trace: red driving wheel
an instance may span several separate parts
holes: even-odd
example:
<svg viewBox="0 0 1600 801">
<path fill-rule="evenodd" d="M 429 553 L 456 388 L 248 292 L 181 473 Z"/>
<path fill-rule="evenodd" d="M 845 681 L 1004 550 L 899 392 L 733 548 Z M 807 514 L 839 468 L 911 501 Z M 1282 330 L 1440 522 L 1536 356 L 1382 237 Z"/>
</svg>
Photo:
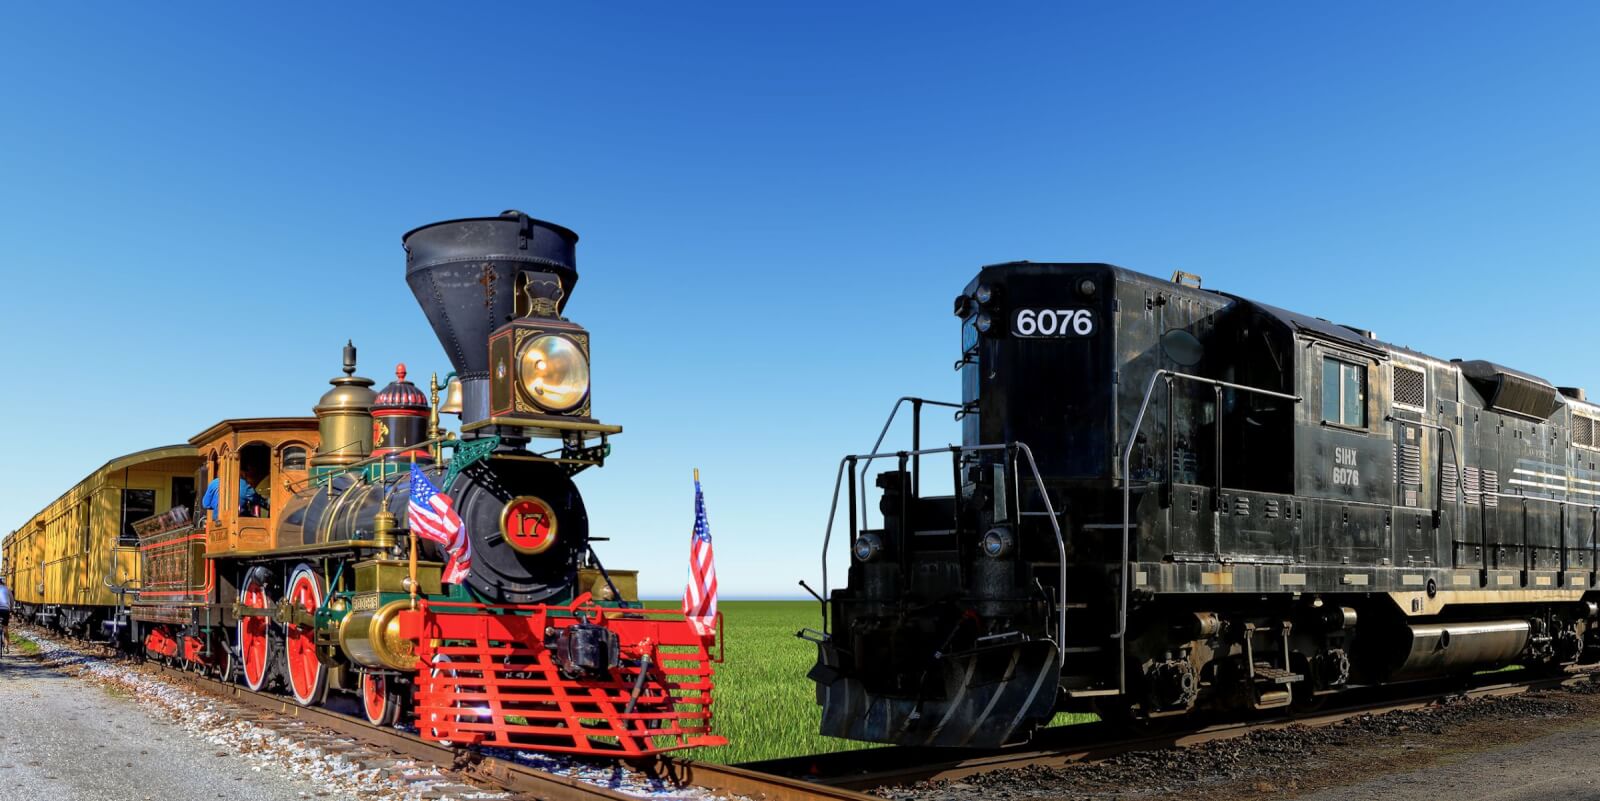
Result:
<svg viewBox="0 0 1600 801">
<path fill-rule="evenodd" d="M 266 683 L 269 652 L 269 621 L 267 617 L 258 615 L 240 616 L 238 623 L 238 647 L 244 683 L 251 690 L 260 691 Z M 263 575 L 258 571 L 252 571 L 246 578 L 239 595 L 240 599 L 245 606 L 256 609 L 270 608 L 271 604 Z"/>
<path fill-rule="evenodd" d="M 314 626 L 285 625 L 284 665 L 292 696 L 302 706 L 320 705 L 326 696 L 328 675 L 326 666 L 317 657 Z M 309 614 L 314 614 L 321 605 L 324 595 L 321 579 L 310 565 L 302 563 L 294 569 L 287 584 L 286 600 Z"/>
</svg>

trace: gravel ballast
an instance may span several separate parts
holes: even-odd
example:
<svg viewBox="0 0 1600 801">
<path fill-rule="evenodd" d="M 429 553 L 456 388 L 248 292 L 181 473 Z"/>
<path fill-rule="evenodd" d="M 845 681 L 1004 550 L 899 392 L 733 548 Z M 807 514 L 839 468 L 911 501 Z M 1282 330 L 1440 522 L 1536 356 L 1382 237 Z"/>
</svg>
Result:
<svg viewBox="0 0 1600 801">
<path fill-rule="evenodd" d="M 197 752 L 242 760 L 250 774 L 293 779 L 290 795 L 244 793 L 240 798 L 330 798 L 366 801 L 496 801 L 510 796 L 464 785 L 432 766 L 394 755 L 380 756 L 348 739 L 334 739 L 301 721 L 260 714 L 193 688 L 146 665 L 89 654 L 34 630 L 27 635 L 39 649 L 37 655 L 8 657 L 0 676 L 0 705 L 5 704 L 11 684 L 6 679 L 25 671 L 37 681 L 66 681 L 64 693 L 92 694 L 100 704 L 118 707 L 164 730 L 166 740 L 190 739 Z M 588 763 L 556 755 L 489 749 L 485 753 L 652 801 L 705 801 L 719 797 L 699 787 L 677 787 L 620 765 Z M 32 801 L 57 798 L 145 799 L 143 777 L 165 762 L 161 756 L 142 754 L 120 770 L 121 777 L 86 795 L 50 794 L 17 796 Z M 165 787 L 147 793 L 151 799 L 232 797 L 233 793 L 187 795 L 173 794 Z M 95 730 L 74 735 L 95 748 L 108 734 Z M 0 765 L 6 764 L 7 741 L 0 738 Z M 5 769 L 0 767 L 0 783 L 9 778 Z M 104 793 L 122 786 L 123 795 Z M 12 799 L 0 787 L 0 801 Z M 0 733 L 4 733 L 4 716 L 0 713 Z M 62 698 L 62 708 L 72 704 Z"/>
<path fill-rule="evenodd" d="M 33 655 L 8 654 L 0 670 L 0 801 L 151 799 L 358 799 L 362 801 L 422 801 L 426 799 L 493 799 L 505 797 L 458 784 L 434 768 L 406 760 L 360 760 L 333 748 L 319 747 L 309 728 L 299 722 L 252 719 L 220 700 L 127 665 L 77 652 L 68 646 L 34 634 L 29 637 L 40 649 Z"/>
<path fill-rule="evenodd" d="M 78 680 L 41 661 L 11 654 L 0 660 L 0 801 L 38 801 L 56 799 L 77 801 L 165 799 L 176 801 L 229 798 L 281 801 L 326 797 L 325 789 L 310 779 L 271 764 L 259 754 L 248 754 L 211 742 L 145 714 L 125 696 Z"/>
<path fill-rule="evenodd" d="M 1573 689 L 1455 700 L 1430 708 L 1360 716 L 1325 727 L 1291 726 L 1188 747 L 1127 753 L 1098 762 L 1060 766 L 1035 766 L 877 790 L 875 794 L 893 801 L 1102 801 L 1106 799 L 1153 801 L 1205 798 L 1254 799 L 1314 798 L 1318 801 L 1383 798 L 1404 801 L 1427 797 L 1506 801 L 1552 797 L 1600 798 L 1600 780 L 1572 767 L 1600 761 L 1600 698 L 1593 683 Z M 1571 786 L 1577 795 L 1546 796 L 1548 789 Z M 1438 795 L 1447 785 L 1453 792 Z"/>
</svg>

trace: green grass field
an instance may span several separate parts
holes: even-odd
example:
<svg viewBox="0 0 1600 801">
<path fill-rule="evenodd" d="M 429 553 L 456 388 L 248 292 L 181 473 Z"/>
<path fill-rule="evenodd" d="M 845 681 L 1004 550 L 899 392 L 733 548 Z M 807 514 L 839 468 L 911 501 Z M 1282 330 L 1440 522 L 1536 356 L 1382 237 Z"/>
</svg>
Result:
<svg viewBox="0 0 1600 801">
<path fill-rule="evenodd" d="M 38 653 L 40 649 L 38 645 L 30 639 L 22 635 L 14 633 L 8 633 L 10 647 L 11 653 L 32 654 Z"/>
<path fill-rule="evenodd" d="M 820 628 L 819 605 L 808 601 L 729 601 L 719 604 L 725 621 L 726 662 L 716 666 L 714 705 L 714 730 L 729 739 L 729 746 L 688 751 L 684 756 L 707 761 L 730 763 L 872 747 L 868 744 L 819 736 L 820 709 L 815 702 L 814 685 L 805 677 L 816 658 L 815 646 L 794 636 L 800 628 Z M 1092 720 L 1092 716 L 1059 715 L 1053 723 L 1057 725 Z M 676 603 L 650 604 L 671 607 Z"/>
<path fill-rule="evenodd" d="M 815 702 L 814 685 L 805 677 L 816 658 L 815 646 L 794 636 L 802 627 L 819 628 L 819 604 L 801 601 L 725 601 L 718 606 L 724 617 L 726 641 L 726 662 L 716 666 L 714 701 L 714 730 L 729 740 L 729 746 L 689 751 L 684 754 L 695 759 L 726 763 L 871 747 L 867 744 L 819 736 L 820 709 Z"/>
</svg>

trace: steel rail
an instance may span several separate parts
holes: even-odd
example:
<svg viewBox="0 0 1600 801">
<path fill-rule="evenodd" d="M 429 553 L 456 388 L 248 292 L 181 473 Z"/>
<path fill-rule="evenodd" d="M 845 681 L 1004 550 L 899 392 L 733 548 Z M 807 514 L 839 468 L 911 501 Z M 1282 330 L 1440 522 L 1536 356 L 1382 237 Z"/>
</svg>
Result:
<svg viewBox="0 0 1600 801">
<path fill-rule="evenodd" d="M 303 707 L 286 696 L 249 690 L 245 687 L 153 661 L 143 662 L 160 673 L 213 695 L 240 702 L 278 716 L 296 719 L 461 774 L 463 778 L 548 801 L 640 801 L 641 796 L 484 754 L 469 748 L 443 746 L 394 728 L 375 726 L 360 718 L 322 707 Z M 643 776 L 681 788 L 698 788 L 719 795 L 769 801 L 880 801 L 847 788 L 819 784 L 788 776 L 765 774 L 744 768 L 663 755 L 632 761 L 573 758 L 577 763 L 610 767 L 625 765 Z M 122 656 L 103 643 L 73 641 L 79 647 L 86 645 Z M 63 637 L 53 631 L 49 636 Z"/>
<path fill-rule="evenodd" d="M 1463 689 L 1458 686 L 1402 698 L 1379 699 L 1323 712 L 1281 715 L 1265 719 L 1201 725 L 1162 733 L 1117 737 L 1108 723 L 1089 723 L 1044 729 L 1032 744 L 969 754 L 953 759 L 946 758 L 948 751 L 899 746 L 745 763 L 739 767 L 760 772 L 797 775 L 820 784 L 860 790 L 935 780 L 951 780 L 978 774 L 1037 765 L 1056 766 L 1100 761 L 1131 752 L 1179 748 L 1297 726 L 1316 728 L 1336 724 L 1358 716 L 1433 707 L 1446 699 L 1506 696 L 1593 681 L 1597 673 L 1589 669 L 1581 672 L 1539 676 L 1518 682 L 1504 682 L 1500 674 L 1492 674 L 1493 682 Z"/>
<path fill-rule="evenodd" d="M 396 729 L 374 726 L 363 720 L 322 707 L 303 707 L 287 697 L 257 691 L 160 664 L 161 672 L 175 674 L 217 695 L 240 700 L 279 715 L 296 718 L 443 766 L 459 765 L 464 757 L 471 761 L 469 767 L 456 769 L 514 792 L 525 792 L 550 801 L 638 801 L 639 796 L 594 784 L 577 778 L 535 769 L 510 760 L 484 755 L 470 749 L 446 747 Z M 773 801 L 876 801 L 868 796 L 845 788 L 822 785 L 787 776 L 769 775 L 746 769 L 664 756 L 626 763 L 643 775 L 681 787 L 696 787 L 720 794 Z"/>
<path fill-rule="evenodd" d="M 668 781 L 676 785 L 700 787 L 725 795 L 770 801 L 882 801 L 876 797 L 857 792 L 855 788 L 764 772 L 741 766 L 710 763 L 664 756 L 653 759 L 648 765 L 633 765 L 647 775 Z"/>
<path fill-rule="evenodd" d="M 374 726 L 367 722 L 323 707 L 304 707 L 285 696 L 252 691 L 244 687 L 162 664 L 147 662 L 165 674 L 217 696 L 241 702 L 279 716 L 296 719 L 446 768 L 451 768 L 505 790 L 530 793 L 550 801 L 637 801 L 637 797 L 578 779 L 542 771 L 501 759 L 486 756 L 473 761 L 471 752 L 428 742 L 416 736 L 391 728 Z M 468 767 L 459 767 L 469 759 Z"/>
</svg>

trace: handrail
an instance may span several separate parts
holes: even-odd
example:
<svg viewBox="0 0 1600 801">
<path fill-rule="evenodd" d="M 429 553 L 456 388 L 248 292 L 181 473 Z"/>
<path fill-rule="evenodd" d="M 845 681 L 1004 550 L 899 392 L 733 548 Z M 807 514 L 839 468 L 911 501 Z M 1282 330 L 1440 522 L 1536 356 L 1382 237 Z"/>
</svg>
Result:
<svg viewBox="0 0 1600 801">
<path fill-rule="evenodd" d="M 1031 447 L 1022 442 L 1005 443 L 959 446 L 954 445 L 938 448 L 850 455 L 842 457 L 837 475 L 833 501 L 830 511 L 828 527 L 825 532 L 822 556 L 823 570 L 823 598 L 829 594 L 827 559 L 838 500 L 838 491 L 846 464 L 854 465 L 857 461 L 888 457 L 902 458 L 933 454 L 960 454 L 1015 449 L 1027 457 L 1031 472 L 1046 509 L 1055 537 L 1058 554 L 1057 648 L 1063 656 L 1065 649 L 1067 561 L 1065 543 L 1058 516 L 1046 490 Z M 1021 510 L 1021 488 L 1018 486 L 1018 514 Z M 824 613 L 824 634 L 827 634 L 828 619 Z M 853 513 L 851 517 L 852 526 L 856 523 Z"/>
<path fill-rule="evenodd" d="M 1452 429 L 1439 425 L 1419 420 L 1407 420 L 1388 415 L 1385 421 L 1404 423 L 1434 430 L 1441 434 L 1441 441 L 1447 436 L 1450 441 L 1450 445 L 1456 476 L 1456 500 L 1461 509 L 1462 520 L 1461 525 L 1465 525 L 1465 514 L 1466 500 L 1464 480 L 1464 470 L 1459 449 Z M 1443 482 L 1436 491 L 1440 497 L 1436 504 L 1442 508 Z"/>
<path fill-rule="evenodd" d="M 828 575 L 827 555 L 837 511 L 839 492 L 843 480 L 845 464 L 850 458 L 841 459 L 836 475 L 822 552 L 822 578 L 823 590 L 820 597 L 823 607 L 822 629 L 825 636 L 830 631 L 827 617 Z M 895 403 L 871 450 L 876 453 L 885 438 L 901 406 L 908 401 L 914 401 L 923 402 L 949 407 L 960 408 L 959 404 L 921 399 L 910 396 L 901 396 Z M 855 486 L 856 478 L 852 469 L 851 483 Z M 865 494 L 864 477 L 861 486 L 861 494 Z M 856 522 L 852 511 L 852 526 Z M 915 441 L 913 447 L 920 446 Z"/>
<path fill-rule="evenodd" d="M 1289 400 L 1299 404 L 1303 397 L 1177 372 L 1162 367 L 1152 374 L 1146 389 L 1138 412 L 1132 424 L 1121 458 L 1121 479 L 1123 487 L 1123 511 L 1120 542 L 1118 625 L 1113 635 L 1119 646 L 1118 673 L 1118 691 L 1126 693 L 1126 637 L 1129 597 L 1129 547 L 1131 511 L 1131 455 L 1157 382 L 1164 378 L 1168 384 L 1177 379 L 1193 381 L 1220 389 L 1225 388 Z M 1217 412 L 1217 427 L 1219 441 L 1221 428 L 1221 410 L 1219 405 Z M 1218 459 L 1222 452 L 1218 447 Z"/>
<path fill-rule="evenodd" d="M 367 456 L 356 462 L 307 477 L 298 489 L 290 488 L 292 494 L 310 488 L 312 485 L 330 483 L 333 478 L 352 473 L 364 473 L 366 467 L 383 462 L 389 455 Z M 447 432 L 443 435 L 406 446 L 410 449 L 428 448 L 434 445 L 458 447 L 468 441 L 458 439 L 452 432 Z"/>
<path fill-rule="evenodd" d="M 908 401 L 913 403 L 914 409 L 912 450 L 920 449 L 920 417 L 921 407 L 926 404 L 955 409 L 962 409 L 962 404 L 932 400 L 911 396 L 903 396 L 896 401 L 885 423 L 871 449 L 874 454 L 880 448 L 902 405 Z M 860 494 L 864 497 L 866 493 L 865 480 L 866 468 L 870 467 L 871 459 L 862 468 L 862 473 L 859 480 Z M 920 476 L 920 458 L 913 462 L 913 476 Z M 867 510 L 864 505 L 861 510 L 862 514 L 861 524 L 864 529 L 869 522 L 866 516 Z M 919 481 L 914 479 L 913 490 L 920 494 Z M 857 481 L 853 475 L 852 482 Z"/>
</svg>

